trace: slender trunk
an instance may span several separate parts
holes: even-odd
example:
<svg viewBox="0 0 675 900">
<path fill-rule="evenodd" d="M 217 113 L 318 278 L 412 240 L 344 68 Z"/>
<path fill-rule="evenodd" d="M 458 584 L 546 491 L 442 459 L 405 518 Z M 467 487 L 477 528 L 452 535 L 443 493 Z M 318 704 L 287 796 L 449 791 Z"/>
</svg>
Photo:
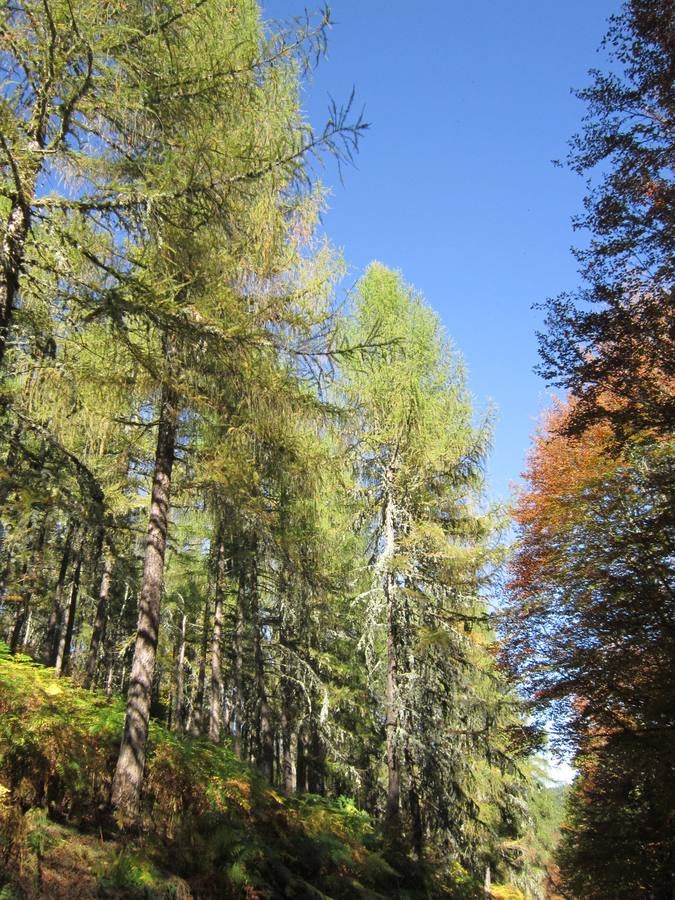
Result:
<svg viewBox="0 0 675 900">
<path fill-rule="evenodd" d="M 66 627 L 61 632 L 55 667 L 57 674 L 62 676 L 66 673 L 70 656 L 77 606 L 80 582 L 82 562 L 82 546 L 80 545 L 77 555 L 77 561 L 70 594 L 70 599 L 68 605 Z"/>
<path fill-rule="evenodd" d="M 234 635 L 233 659 L 234 715 L 234 751 L 238 757 L 242 759 L 242 733 L 244 704 L 243 699 L 243 648 L 245 617 L 246 583 L 246 570 L 242 563 L 240 566 Z"/>
<path fill-rule="evenodd" d="M 0 250 L 0 369 L 2 368 L 18 294 L 20 277 L 25 255 L 25 246 L 30 226 L 30 201 L 23 200 L 14 202 L 9 213 Z M 32 183 L 30 192 L 32 196 Z"/>
<path fill-rule="evenodd" d="M 297 771 L 296 764 L 298 753 L 298 736 L 296 731 L 291 731 L 288 752 L 288 778 L 285 782 L 287 792 L 293 794 L 297 793 Z"/>
<path fill-rule="evenodd" d="M 391 560 L 395 551 L 395 532 L 393 503 L 389 494 L 385 502 L 384 519 L 384 545 L 382 557 L 383 569 L 383 587 L 387 613 L 387 659 L 385 705 L 386 752 L 388 777 L 387 798 L 385 816 L 385 832 L 390 845 L 396 844 L 400 836 L 400 773 L 397 746 L 398 718 L 398 681 L 396 631 L 395 585 L 394 576 L 391 570 Z"/>
<path fill-rule="evenodd" d="M 104 639 L 107 622 L 107 607 L 112 575 L 113 561 L 111 554 L 106 552 L 104 556 L 103 569 L 96 612 L 84 678 L 84 688 L 90 688 L 94 682 L 97 667 L 100 646 Z"/>
<path fill-rule="evenodd" d="M 224 596 L 225 566 L 225 550 L 222 537 L 219 533 L 217 547 L 215 590 L 214 626 L 212 640 L 211 665 L 211 693 L 209 731 L 209 739 L 216 743 L 220 742 L 222 725 L 222 695 L 223 691 L 222 678 L 222 631 Z"/>
<path fill-rule="evenodd" d="M 111 659 L 108 668 L 105 685 L 105 694 L 108 699 L 112 696 L 112 689 L 114 673 L 114 662 L 112 658 Z"/>
<path fill-rule="evenodd" d="M 310 753 L 307 768 L 307 783 L 309 792 L 319 795 L 325 795 L 325 757 L 326 753 L 324 743 L 318 731 L 314 722 L 311 722 L 311 736 L 309 744 Z"/>
<path fill-rule="evenodd" d="M 273 776 L 274 754 L 274 744 L 270 709 L 266 692 L 264 673 L 264 660 L 262 648 L 262 626 L 258 585 L 257 562 L 254 549 L 251 561 L 250 576 L 250 596 L 254 643 L 255 685 L 258 715 L 257 719 L 257 734 L 256 763 L 261 772 L 272 782 Z"/>
<path fill-rule="evenodd" d="M 124 820 L 133 821 L 137 819 L 143 780 L 158 637 L 164 572 L 164 561 L 167 543 L 171 480 L 178 424 L 178 398 L 174 389 L 165 384 L 162 390 L 149 522 L 148 522 L 137 634 L 128 692 L 125 725 L 112 788 L 112 803 Z"/>
<path fill-rule="evenodd" d="M 29 607 L 25 628 L 25 629 L 22 641 L 22 649 L 26 649 L 29 644 L 30 635 L 32 619 L 32 611 Z"/>
<path fill-rule="evenodd" d="M 297 750 L 296 788 L 298 792 L 305 793 L 308 789 L 308 769 L 309 747 L 309 738 L 306 726 L 302 726 L 298 735 Z"/>
<path fill-rule="evenodd" d="M 0 509 L 4 510 L 5 505 L 12 489 L 14 471 L 18 458 L 20 446 L 20 428 L 18 424 L 13 430 L 5 462 L 6 475 L 0 485 Z M 0 573 L 0 595 L 3 592 L 11 570 L 11 554 L 7 553 L 5 563 Z M 0 519 L 0 555 L 3 551 L 5 539 L 5 522 Z"/>
<path fill-rule="evenodd" d="M 16 616 L 14 626 L 12 630 L 9 649 L 11 654 L 15 655 L 18 650 L 22 633 L 27 620 L 29 611 L 28 606 L 28 601 L 22 601 Z"/>
<path fill-rule="evenodd" d="M 210 604 L 207 596 L 204 603 L 204 609 L 199 668 L 196 694 L 193 706 L 193 716 L 191 732 L 194 736 L 198 736 L 202 734 L 204 726 L 204 707 L 207 653 L 208 649 L 208 643 Z"/>
<path fill-rule="evenodd" d="M 71 555 L 73 537 L 75 532 L 75 525 L 71 521 L 66 534 L 63 552 L 55 592 L 54 601 L 48 622 L 46 643 L 47 641 L 48 663 L 51 667 L 56 665 L 64 614 L 62 599 Z"/>
<path fill-rule="evenodd" d="M 179 733 L 183 733 L 184 719 L 184 679 L 187 617 L 183 614 L 181 622 L 181 628 L 178 653 L 176 663 L 176 687 L 175 710 L 175 730 Z"/>
<path fill-rule="evenodd" d="M 484 897 L 488 900 L 492 897 L 491 884 L 491 872 L 489 864 L 486 867 L 484 881 Z"/>
<path fill-rule="evenodd" d="M 120 632 L 123 621 L 129 594 L 129 584 L 126 582 L 123 599 L 119 615 L 117 620 L 112 638 L 107 641 L 107 647 L 106 654 L 109 661 L 105 692 L 107 697 L 112 697 L 112 691 L 115 668 L 115 658 L 117 643 L 119 639 Z"/>
<path fill-rule="evenodd" d="M 296 776 L 293 753 L 293 716 L 291 691 L 286 679 L 286 684 L 282 683 L 281 737 L 282 761 L 282 777 L 284 790 L 288 794 L 294 794 L 296 787 Z"/>
<path fill-rule="evenodd" d="M 282 784 L 287 794 L 293 794 L 295 790 L 295 770 L 293 752 L 293 731 L 295 723 L 294 696 L 294 687 L 288 677 L 282 672 L 281 679 L 281 760 Z M 283 615 L 279 637 L 282 646 L 288 646 L 289 642 L 288 626 Z M 280 584 L 280 593 L 288 599 L 288 584 L 284 575 Z M 287 659 L 286 666 L 290 665 Z"/>
</svg>

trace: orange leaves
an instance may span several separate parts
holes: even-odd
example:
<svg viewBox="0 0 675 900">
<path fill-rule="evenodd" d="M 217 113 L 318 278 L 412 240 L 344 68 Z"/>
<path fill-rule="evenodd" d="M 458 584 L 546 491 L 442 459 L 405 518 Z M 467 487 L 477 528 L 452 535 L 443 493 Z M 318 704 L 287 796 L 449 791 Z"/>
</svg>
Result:
<svg viewBox="0 0 675 900">
<path fill-rule="evenodd" d="M 561 553 L 565 553 L 563 536 L 569 532 L 587 512 L 590 497 L 599 490 L 603 481 L 618 465 L 608 452 L 611 435 L 609 427 L 601 424 L 593 426 L 582 437 L 565 435 L 566 425 L 575 405 L 573 400 L 566 403 L 558 402 L 546 415 L 535 437 L 524 478 L 525 486 L 518 495 L 514 511 L 515 522 L 522 528 L 520 548 L 511 566 L 511 588 L 526 595 L 535 590 L 537 582 L 559 566 Z"/>
</svg>

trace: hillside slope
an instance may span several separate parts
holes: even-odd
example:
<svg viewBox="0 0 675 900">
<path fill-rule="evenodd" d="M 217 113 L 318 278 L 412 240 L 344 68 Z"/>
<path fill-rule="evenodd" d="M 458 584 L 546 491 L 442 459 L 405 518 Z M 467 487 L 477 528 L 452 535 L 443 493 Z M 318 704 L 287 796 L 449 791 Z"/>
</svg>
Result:
<svg viewBox="0 0 675 900">
<path fill-rule="evenodd" d="M 355 898 L 474 897 L 481 889 L 458 868 L 452 883 L 443 882 L 433 869 L 406 864 L 398 873 L 383 858 L 378 834 L 368 815 L 346 798 L 332 801 L 313 795 L 284 797 L 271 788 L 251 766 L 238 760 L 227 744 L 217 746 L 203 739 L 177 736 L 153 721 L 141 826 L 135 833 L 120 832 L 110 812 L 109 794 L 123 720 L 122 703 L 82 689 L 25 656 L 14 656 L 0 643 L 0 897 L 59 900 L 100 897 L 188 900 L 192 898 Z"/>
</svg>

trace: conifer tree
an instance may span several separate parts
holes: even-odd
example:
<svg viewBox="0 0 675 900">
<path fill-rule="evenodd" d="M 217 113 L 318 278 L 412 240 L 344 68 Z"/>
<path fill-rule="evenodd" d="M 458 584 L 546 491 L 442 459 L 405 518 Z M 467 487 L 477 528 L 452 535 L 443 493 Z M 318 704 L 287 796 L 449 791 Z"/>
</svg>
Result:
<svg viewBox="0 0 675 900">
<path fill-rule="evenodd" d="M 428 834 L 445 829 L 460 856 L 472 856 L 459 822 L 477 815 L 475 783 L 481 758 L 500 755 L 500 689 L 491 699 L 478 685 L 491 671 L 486 603 L 480 592 L 490 559 L 489 541 L 494 520 L 481 501 L 483 463 L 487 444 L 487 427 L 476 428 L 461 366 L 442 333 L 437 318 L 397 274 L 375 263 L 360 282 L 355 305 L 352 341 L 357 343 L 376 331 L 385 345 L 382 354 L 365 363 L 345 366 L 343 389 L 358 415 L 357 465 L 368 518 L 372 579 L 365 603 L 370 627 L 365 634 L 371 665 L 381 672 L 386 741 L 387 791 L 385 826 L 390 846 L 395 849 L 406 832 L 421 857 Z"/>
</svg>

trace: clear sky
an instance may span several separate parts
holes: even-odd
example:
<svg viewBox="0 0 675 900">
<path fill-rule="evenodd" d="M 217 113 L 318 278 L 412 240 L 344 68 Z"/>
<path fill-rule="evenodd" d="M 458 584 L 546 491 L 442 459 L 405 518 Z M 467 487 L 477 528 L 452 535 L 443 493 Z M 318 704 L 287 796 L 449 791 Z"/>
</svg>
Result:
<svg viewBox="0 0 675 900">
<path fill-rule="evenodd" d="M 332 192 L 325 221 L 326 234 L 342 249 L 351 270 L 345 285 L 352 285 L 373 258 L 400 270 L 437 312 L 468 366 L 470 386 L 480 409 L 493 401 L 498 413 L 489 473 L 493 497 L 507 499 L 510 483 L 517 482 L 538 416 L 547 404 L 550 390 L 532 371 L 537 359 L 535 332 L 542 322 L 532 305 L 579 283 L 570 247 L 575 240 L 570 219 L 581 207 L 583 180 L 551 162 L 566 155 L 568 138 L 578 129 L 585 108 L 569 91 L 587 84 L 587 69 L 605 62 L 598 50 L 609 15 L 618 10 L 619 0 L 517 0 L 474 3 L 437 0 L 336 0 L 330 5 L 336 24 L 330 34 L 329 52 L 306 87 L 305 107 L 314 125 L 320 125 L 331 94 L 339 102 L 356 87 L 356 101 L 370 123 L 354 168 L 344 168 L 344 185 L 330 162 L 321 177 Z M 303 0 L 262 0 L 266 19 L 284 19 L 303 13 Z"/>
</svg>

